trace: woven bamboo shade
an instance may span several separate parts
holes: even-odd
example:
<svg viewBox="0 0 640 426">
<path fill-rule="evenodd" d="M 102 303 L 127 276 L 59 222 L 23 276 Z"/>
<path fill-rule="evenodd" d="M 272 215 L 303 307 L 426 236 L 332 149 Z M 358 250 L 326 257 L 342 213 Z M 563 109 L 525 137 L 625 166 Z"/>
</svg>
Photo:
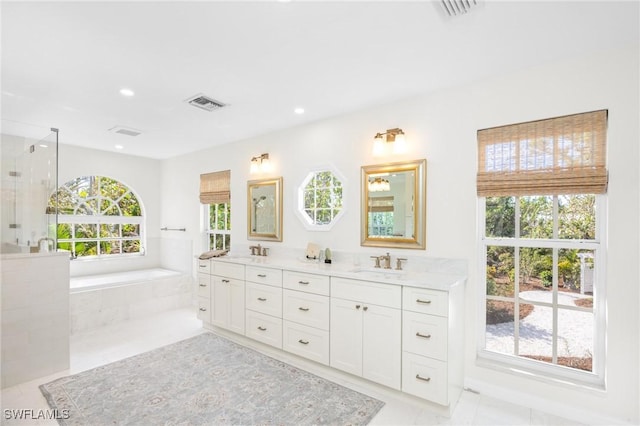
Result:
<svg viewBox="0 0 640 426">
<path fill-rule="evenodd" d="M 607 110 L 596 111 L 481 130 L 477 132 L 478 152 L 477 195 L 484 196 L 551 195 L 584 193 L 597 194 L 606 192 L 608 179 L 606 164 L 606 146 Z"/>
<path fill-rule="evenodd" d="M 200 174 L 200 203 L 205 204 L 227 203 L 230 202 L 230 170 L 222 171 L 204 174 Z"/>
<path fill-rule="evenodd" d="M 394 196 L 384 196 L 382 197 L 369 197 L 369 212 L 394 212 Z"/>
</svg>

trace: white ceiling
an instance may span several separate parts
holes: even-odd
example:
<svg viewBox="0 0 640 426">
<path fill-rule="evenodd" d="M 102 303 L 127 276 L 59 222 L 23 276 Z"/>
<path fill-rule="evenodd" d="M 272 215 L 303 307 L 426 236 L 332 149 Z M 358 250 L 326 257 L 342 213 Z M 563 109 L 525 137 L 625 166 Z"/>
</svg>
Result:
<svg viewBox="0 0 640 426">
<path fill-rule="evenodd" d="M 182 2 L 1 2 L 2 34 L 2 133 L 42 138 L 50 127 L 60 128 L 60 142 L 111 151 L 117 144 L 125 147 L 119 152 L 159 159 L 167 158 L 384 103 L 520 69 L 606 49 L 639 44 L 639 5 L 637 1 L 483 1 L 472 12 L 452 19 L 444 14 L 438 1 L 327 1 L 255 2 L 234 1 Z M 230 106 L 209 113 L 188 105 L 184 100 L 201 92 Z M 143 131 L 140 136 L 128 137 L 107 131 L 114 126 L 124 126 Z M 119 93 L 120 88 L 130 88 L 136 95 L 128 98 Z M 296 106 L 306 109 L 303 115 L 294 114 Z"/>
</svg>

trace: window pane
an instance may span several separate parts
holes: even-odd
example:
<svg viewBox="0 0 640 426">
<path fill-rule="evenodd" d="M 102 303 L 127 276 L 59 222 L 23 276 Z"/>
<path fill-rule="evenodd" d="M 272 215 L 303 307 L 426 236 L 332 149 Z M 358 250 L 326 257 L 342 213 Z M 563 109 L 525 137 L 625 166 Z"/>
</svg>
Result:
<svg viewBox="0 0 640 426">
<path fill-rule="evenodd" d="M 521 356 L 547 362 L 552 362 L 553 349 L 552 345 L 553 339 L 553 309 L 549 307 L 535 305 L 532 309 L 520 322 L 519 327 L 519 346 L 518 351 Z"/>
<path fill-rule="evenodd" d="M 77 257 L 90 256 L 97 256 L 97 241 L 88 241 L 86 242 L 76 242 L 74 245 L 74 252 Z"/>
<path fill-rule="evenodd" d="M 140 235 L 140 225 L 138 224 L 124 224 L 123 223 L 122 228 L 123 237 L 136 237 Z"/>
<path fill-rule="evenodd" d="M 320 188 L 324 188 L 329 187 L 332 181 L 332 177 L 333 177 L 332 173 L 328 171 L 323 171 L 325 172 L 318 172 L 316 175 L 316 187 Z"/>
<path fill-rule="evenodd" d="M 486 236 L 491 237 L 515 237 L 515 197 L 488 197 L 486 200 Z"/>
<path fill-rule="evenodd" d="M 122 216 L 141 216 L 141 211 L 140 206 L 135 196 L 129 191 L 119 202 L 118 204 L 122 212 Z"/>
<path fill-rule="evenodd" d="M 97 238 L 97 224 L 75 224 L 75 238 Z"/>
<path fill-rule="evenodd" d="M 316 194 L 316 208 L 327 208 L 331 207 L 331 191 L 327 189 L 322 189 L 324 190 L 318 190 Z"/>
<path fill-rule="evenodd" d="M 63 223 L 59 223 L 57 227 L 57 239 L 67 239 L 71 238 L 71 229 L 72 229 L 70 224 Z"/>
<path fill-rule="evenodd" d="M 515 273 L 514 247 L 487 246 L 487 283 L 486 294 L 495 296 L 514 297 Z"/>
<path fill-rule="evenodd" d="M 593 251 L 589 250 L 563 249 L 559 249 L 558 270 L 559 281 L 558 288 L 559 292 L 558 303 L 571 306 L 592 307 L 593 302 L 594 264 L 594 256 Z"/>
<path fill-rule="evenodd" d="M 119 199 L 123 195 L 127 192 L 127 188 L 125 187 L 119 182 L 110 178 L 104 177 L 100 177 L 100 193 L 103 197 L 112 199 L 114 201 Z"/>
<path fill-rule="evenodd" d="M 305 190 L 304 193 L 304 208 L 307 209 L 311 209 L 315 207 L 315 191 L 313 190 L 308 190 L 310 191 Z"/>
<path fill-rule="evenodd" d="M 544 248 L 521 248 L 519 253 L 520 257 L 520 278 L 519 285 L 520 297 L 530 300 L 542 301 L 552 303 L 551 295 L 543 295 L 539 292 L 550 292 L 553 288 L 553 270 L 552 249 Z"/>
<path fill-rule="evenodd" d="M 595 195 L 583 194 L 579 195 L 564 195 L 558 197 L 558 234 L 560 238 L 573 239 L 595 239 Z"/>
<path fill-rule="evenodd" d="M 116 238 L 120 237 L 120 225 L 116 224 L 101 224 L 100 227 L 100 237 L 105 238 Z"/>
<path fill-rule="evenodd" d="M 573 368 L 589 371 L 592 371 L 594 323 L 594 316 L 592 312 L 585 312 L 563 309 L 558 309 L 558 364 Z"/>
<path fill-rule="evenodd" d="M 139 253 L 141 247 L 140 240 L 128 240 L 122 242 L 122 251 L 125 253 Z"/>
<path fill-rule="evenodd" d="M 229 250 L 231 249 L 230 240 L 230 235 L 228 234 L 226 235 L 224 235 L 224 239 L 225 249 Z"/>
<path fill-rule="evenodd" d="M 553 196 L 524 196 L 520 198 L 520 236 L 524 238 L 553 238 Z"/>
<path fill-rule="evenodd" d="M 119 240 L 117 241 L 101 241 L 100 244 L 100 250 L 101 254 L 117 254 L 121 253 L 121 241 Z"/>
<path fill-rule="evenodd" d="M 485 349 L 506 354 L 514 354 L 514 343 L 515 339 L 514 335 L 514 302 L 487 300 L 486 305 L 486 322 Z"/>
<path fill-rule="evenodd" d="M 57 201 L 58 206 L 58 210 L 59 214 L 74 214 L 74 210 L 76 202 L 72 195 L 66 188 L 62 188 L 49 199 L 48 211 L 56 212 L 55 211 Z"/>
<path fill-rule="evenodd" d="M 330 223 L 332 218 L 331 215 L 331 211 L 328 209 L 319 209 L 316 213 L 316 224 L 326 224 Z"/>
</svg>

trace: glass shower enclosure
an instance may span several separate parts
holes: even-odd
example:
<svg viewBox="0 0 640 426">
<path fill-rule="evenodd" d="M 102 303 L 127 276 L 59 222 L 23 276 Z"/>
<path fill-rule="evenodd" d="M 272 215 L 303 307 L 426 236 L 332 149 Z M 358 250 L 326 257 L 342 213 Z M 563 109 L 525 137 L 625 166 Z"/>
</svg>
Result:
<svg viewBox="0 0 640 426">
<path fill-rule="evenodd" d="M 30 130 L 30 136 L 20 136 L 2 133 L 1 137 L 0 152 L 1 164 L 0 168 L 2 197 L 0 214 L 1 228 L 1 243 L 0 253 L 38 253 L 55 251 L 57 246 L 56 236 L 57 222 L 56 208 L 57 202 L 50 197 L 55 197 L 58 181 L 58 129 L 51 128 L 49 132 L 40 130 L 42 137 L 33 137 L 34 131 Z"/>
</svg>

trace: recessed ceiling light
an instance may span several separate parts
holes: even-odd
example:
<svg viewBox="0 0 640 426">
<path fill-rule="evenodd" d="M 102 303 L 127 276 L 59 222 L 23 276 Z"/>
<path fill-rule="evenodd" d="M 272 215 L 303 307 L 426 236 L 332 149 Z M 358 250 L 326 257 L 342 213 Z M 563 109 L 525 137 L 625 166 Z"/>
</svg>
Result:
<svg viewBox="0 0 640 426">
<path fill-rule="evenodd" d="M 295 108 L 294 111 L 297 114 L 304 114 L 305 111 L 304 108 L 303 108 L 297 107 L 299 108 Z"/>
<path fill-rule="evenodd" d="M 121 150 L 125 147 L 122 145 L 118 145 L 120 144 L 116 145 L 115 144 L 115 148 L 119 150 Z"/>
<path fill-rule="evenodd" d="M 120 90 L 120 94 L 121 94 L 124 96 L 130 97 L 135 95 L 135 94 L 132 90 L 127 88 L 124 88 Z"/>
</svg>

